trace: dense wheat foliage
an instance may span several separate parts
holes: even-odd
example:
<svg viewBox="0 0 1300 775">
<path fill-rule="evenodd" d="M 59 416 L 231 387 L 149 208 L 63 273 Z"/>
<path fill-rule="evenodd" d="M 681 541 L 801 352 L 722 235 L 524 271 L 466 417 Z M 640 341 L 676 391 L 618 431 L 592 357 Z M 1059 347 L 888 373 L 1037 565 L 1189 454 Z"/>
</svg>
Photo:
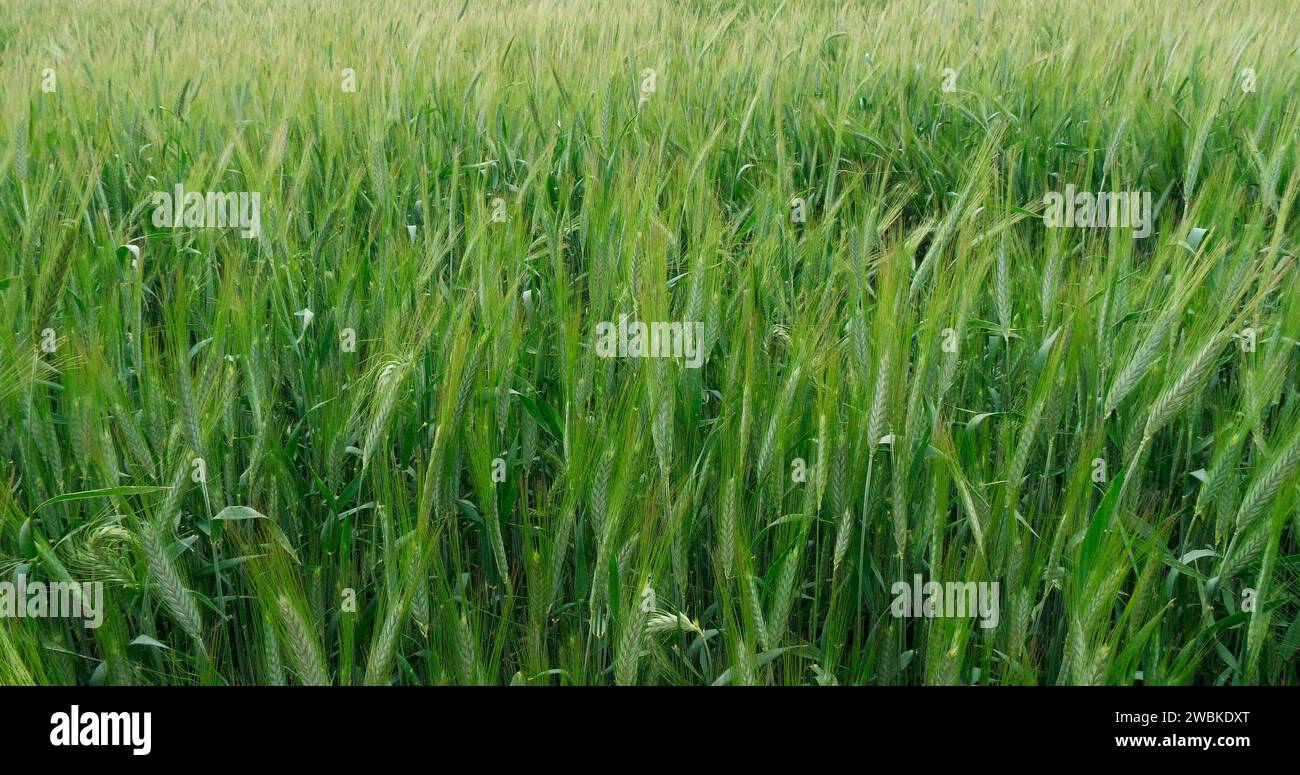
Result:
<svg viewBox="0 0 1300 775">
<path fill-rule="evenodd" d="M 0 618 L 0 683 L 226 684 L 1075 684 L 1296 683 L 1300 620 L 1300 294 L 1296 293 L 1299 10 L 1290 1 L 1023 0 L 471 2 L 5 0 L 0 18 L 0 580 L 103 582 L 103 626 L 71 618 Z M 1046 227 L 1044 196 L 1066 188 L 1152 193 L 1153 229 Z M 701 323 L 702 367 L 681 358 L 599 357 L 597 324 L 629 320 Z M 156 223 L 154 193 L 184 190 L 259 194 L 260 232 Z M 998 616 L 893 616 L 895 582 L 997 583 Z"/>
</svg>

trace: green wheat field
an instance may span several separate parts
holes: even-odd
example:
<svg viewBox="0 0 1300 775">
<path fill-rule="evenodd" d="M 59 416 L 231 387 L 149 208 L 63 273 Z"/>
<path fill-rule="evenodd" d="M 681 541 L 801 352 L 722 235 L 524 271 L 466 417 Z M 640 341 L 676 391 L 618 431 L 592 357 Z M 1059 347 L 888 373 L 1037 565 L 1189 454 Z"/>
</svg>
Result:
<svg viewBox="0 0 1300 775">
<path fill-rule="evenodd" d="M 1286 0 L 517 1 L 7 0 L 0 9 L 0 684 L 814 684 L 1297 684 L 1300 634 L 1300 296 L 1297 292 L 1300 7 Z M 1146 194 L 1150 236 L 1131 223 L 1047 225 L 1048 194 L 1068 191 Z M 99 622 L 24 608 L 21 583 L 99 591 Z M 598 331 L 639 322 L 680 327 L 682 352 L 603 348 Z M 178 188 L 258 216 L 216 224 L 212 210 L 159 211 Z M 954 611 L 952 595 L 914 605 L 929 584 L 978 592 L 979 604 Z"/>
</svg>

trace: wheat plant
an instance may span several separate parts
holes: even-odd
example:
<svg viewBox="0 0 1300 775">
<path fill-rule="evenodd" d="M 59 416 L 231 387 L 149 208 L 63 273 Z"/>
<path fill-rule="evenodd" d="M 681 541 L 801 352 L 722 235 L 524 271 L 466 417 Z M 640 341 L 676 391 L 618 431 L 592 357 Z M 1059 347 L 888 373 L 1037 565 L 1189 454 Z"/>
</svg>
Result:
<svg viewBox="0 0 1300 775">
<path fill-rule="evenodd" d="M 1296 293 L 1300 8 L 1285 0 L 896 0 L 892 2 L 577 0 L 367 3 L 8 0 L 0 19 L 0 581 L 102 583 L 101 626 L 66 617 L 0 615 L 0 684 L 1296 684 L 1300 638 L 1300 294 Z M 1068 190 L 1145 194 L 1151 223 L 1049 226 L 1049 195 Z M 917 581 L 993 588 L 992 611 L 900 611 L 897 585 Z M 682 352 L 639 358 L 624 338 L 627 321 L 665 324 Z"/>
</svg>

